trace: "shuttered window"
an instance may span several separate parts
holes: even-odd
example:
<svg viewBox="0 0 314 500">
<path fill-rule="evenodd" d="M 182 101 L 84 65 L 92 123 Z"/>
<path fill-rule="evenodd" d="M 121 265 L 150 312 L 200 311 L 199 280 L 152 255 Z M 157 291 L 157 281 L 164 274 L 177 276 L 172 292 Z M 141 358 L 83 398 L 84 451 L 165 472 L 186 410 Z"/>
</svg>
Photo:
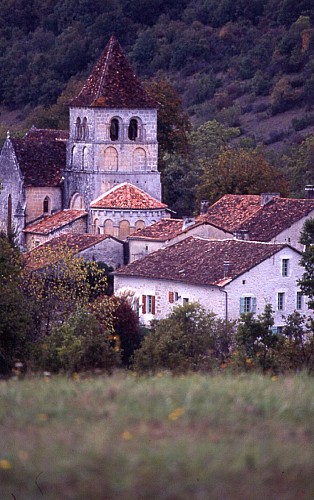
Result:
<svg viewBox="0 0 314 500">
<path fill-rule="evenodd" d="M 155 314 L 155 296 L 151 295 L 142 295 L 142 314 Z"/>
<path fill-rule="evenodd" d="M 240 300 L 240 314 L 245 314 L 250 312 L 255 313 L 256 313 L 256 297 L 253 297 L 248 296 L 244 297 L 241 297 Z"/>
</svg>

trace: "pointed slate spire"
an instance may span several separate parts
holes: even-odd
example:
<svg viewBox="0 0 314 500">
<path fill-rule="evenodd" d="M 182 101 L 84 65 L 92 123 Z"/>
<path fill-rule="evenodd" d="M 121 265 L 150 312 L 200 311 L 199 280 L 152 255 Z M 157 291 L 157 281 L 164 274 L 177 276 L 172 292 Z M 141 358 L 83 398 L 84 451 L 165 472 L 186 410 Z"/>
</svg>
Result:
<svg viewBox="0 0 314 500">
<path fill-rule="evenodd" d="M 69 104 L 73 107 L 91 107 L 114 108 L 158 108 L 157 102 L 149 97 L 133 70 L 122 50 L 121 46 L 115 36 L 112 36 L 107 45 L 80 92 Z"/>
</svg>

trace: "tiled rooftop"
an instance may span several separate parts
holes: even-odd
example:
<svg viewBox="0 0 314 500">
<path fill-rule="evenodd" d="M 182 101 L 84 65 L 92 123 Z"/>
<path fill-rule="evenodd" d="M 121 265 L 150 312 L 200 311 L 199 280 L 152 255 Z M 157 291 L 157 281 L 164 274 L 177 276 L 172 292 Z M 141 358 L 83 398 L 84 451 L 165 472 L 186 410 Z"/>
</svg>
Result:
<svg viewBox="0 0 314 500">
<path fill-rule="evenodd" d="M 40 234 L 48 234 L 69 224 L 77 220 L 82 217 L 86 216 L 88 214 L 83 210 L 78 210 L 68 209 L 56 213 L 50 216 L 46 216 L 38 221 L 30 224 L 24 229 L 24 232 Z"/>
<path fill-rule="evenodd" d="M 158 104 L 148 96 L 142 85 L 134 73 L 116 37 L 112 36 L 109 41 L 106 47 L 79 94 L 70 102 L 70 106 L 83 107 L 128 108 L 157 108 Z"/>
<path fill-rule="evenodd" d="M 47 186 L 52 187 L 59 186 L 62 176 L 62 171 L 65 167 L 66 163 L 66 142 L 67 132 L 63 131 L 35 129 L 33 128 L 22 138 L 10 138 L 20 167 L 25 180 L 25 187 L 32 186 L 38 187 Z"/>
<path fill-rule="evenodd" d="M 307 215 L 314 210 L 314 200 L 302 199 L 275 198 L 262 207 L 254 214 L 240 225 L 236 230 L 248 230 L 250 240 L 269 241 L 284 230 L 289 228 L 293 224 Z"/>
<path fill-rule="evenodd" d="M 159 241 L 165 241 L 174 238 L 185 231 L 184 225 L 184 221 L 180 219 L 163 218 L 151 225 L 137 231 L 130 236 L 129 239 L 149 239 Z M 202 220 L 188 226 L 188 229 L 202 224 Z"/>
<path fill-rule="evenodd" d="M 111 237 L 107 235 L 98 235 L 83 233 L 85 234 L 73 234 L 67 233 L 54 238 L 43 244 L 34 248 L 34 249 L 27 252 L 23 255 L 27 266 L 33 269 L 39 269 L 47 265 L 58 261 L 59 254 L 57 249 L 65 246 L 70 249 L 76 254 L 99 243 L 107 238 Z"/>
<path fill-rule="evenodd" d="M 165 209 L 168 207 L 142 190 L 128 183 L 123 183 L 114 187 L 109 191 L 91 203 L 91 208 L 108 209 L 133 209 L 137 210 L 156 209 Z"/>
<path fill-rule="evenodd" d="M 226 231 L 232 233 L 247 219 L 253 216 L 261 207 L 261 195 L 238 195 L 226 194 L 210 207 L 205 215 L 202 215 L 198 218 Z"/>
<path fill-rule="evenodd" d="M 116 275 L 122 275 L 155 279 L 162 279 L 186 282 L 198 285 L 209 285 L 224 286 L 233 279 L 242 274 L 288 245 L 251 242 L 236 240 L 209 240 L 198 237 L 189 237 L 181 242 L 150 254 L 116 271 Z M 224 262 L 230 262 L 229 272 L 225 275 L 224 268 Z"/>
</svg>

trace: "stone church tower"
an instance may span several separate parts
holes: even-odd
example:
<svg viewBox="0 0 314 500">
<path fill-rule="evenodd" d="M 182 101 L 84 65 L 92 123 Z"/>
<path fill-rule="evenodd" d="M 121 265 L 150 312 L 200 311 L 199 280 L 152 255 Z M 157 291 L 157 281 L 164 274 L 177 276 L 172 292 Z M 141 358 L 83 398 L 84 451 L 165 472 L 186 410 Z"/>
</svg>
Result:
<svg viewBox="0 0 314 500">
<path fill-rule="evenodd" d="M 161 190 L 160 175 L 157 169 L 158 146 L 157 139 L 157 103 L 150 98 L 135 75 L 116 38 L 113 35 L 80 92 L 70 103 L 70 124 L 66 166 L 64 173 L 64 208 L 81 209 L 89 210 L 92 202 L 119 184 L 127 183 L 139 188 L 157 200 L 161 200 Z M 89 233 L 93 222 L 89 216 Z"/>
</svg>

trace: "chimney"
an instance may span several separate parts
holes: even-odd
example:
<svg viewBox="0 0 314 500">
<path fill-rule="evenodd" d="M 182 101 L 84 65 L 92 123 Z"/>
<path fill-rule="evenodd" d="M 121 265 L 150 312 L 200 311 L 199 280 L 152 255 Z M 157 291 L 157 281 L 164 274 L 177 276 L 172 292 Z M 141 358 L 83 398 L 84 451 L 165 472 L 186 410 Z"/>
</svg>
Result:
<svg viewBox="0 0 314 500">
<path fill-rule="evenodd" d="M 306 185 L 305 187 L 304 194 L 306 199 L 314 199 L 314 185 Z"/>
<path fill-rule="evenodd" d="M 231 265 L 230 261 L 225 261 L 224 260 L 223 265 L 224 278 L 228 277 L 230 275 Z"/>
<path fill-rule="evenodd" d="M 195 219 L 194 217 L 190 217 L 186 216 L 188 217 L 183 217 L 183 221 L 182 230 L 184 230 L 188 227 L 195 224 Z"/>
<path fill-rule="evenodd" d="M 240 240 L 248 241 L 249 239 L 249 231 L 246 229 L 241 229 L 237 231 L 234 234 L 235 239 Z"/>
<path fill-rule="evenodd" d="M 207 200 L 201 200 L 200 207 L 200 215 L 203 215 L 207 214 L 209 206 L 209 201 Z"/>
<path fill-rule="evenodd" d="M 267 204 L 271 201 L 276 197 L 280 197 L 280 193 L 276 192 L 278 193 L 261 193 L 261 206 L 263 206 Z"/>
</svg>

